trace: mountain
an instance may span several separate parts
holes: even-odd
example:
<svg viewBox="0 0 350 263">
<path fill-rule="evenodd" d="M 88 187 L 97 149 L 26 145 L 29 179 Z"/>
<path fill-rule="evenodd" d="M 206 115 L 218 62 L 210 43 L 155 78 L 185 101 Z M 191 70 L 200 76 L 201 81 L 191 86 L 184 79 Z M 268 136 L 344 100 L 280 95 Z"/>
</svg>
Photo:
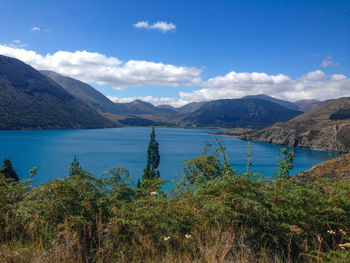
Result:
<svg viewBox="0 0 350 263">
<path fill-rule="evenodd" d="M 85 83 L 75 79 L 69 77 L 63 76 L 55 72 L 46 70 L 42 70 L 40 73 L 50 78 L 74 96 L 79 99 L 83 101 L 96 110 L 102 112 L 117 113 L 118 109 L 115 104 L 102 94 L 95 89 L 89 85 Z"/>
<path fill-rule="evenodd" d="M 60 129 L 83 128 L 99 128 L 116 126 L 112 122 L 107 120 L 86 104 L 73 96 L 55 82 L 30 66 L 16 59 L 0 55 L 0 129 Z"/>
<path fill-rule="evenodd" d="M 168 108 L 159 108 L 150 103 L 140 100 L 135 100 L 129 103 L 115 103 L 118 109 L 118 113 L 121 114 L 147 114 L 158 115 L 164 113 L 164 112 L 177 113 L 176 111 Z"/>
<path fill-rule="evenodd" d="M 178 111 L 185 114 L 191 113 L 197 110 L 202 106 L 208 102 L 209 101 L 202 101 L 200 102 L 192 102 L 185 105 L 181 107 L 177 108 L 177 112 Z"/>
<path fill-rule="evenodd" d="M 170 105 L 164 104 L 156 106 L 157 108 L 162 109 L 170 109 L 177 112 L 178 110 L 174 107 Z"/>
<path fill-rule="evenodd" d="M 120 123 L 129 127 L 132 126 L 140 127 L 140 126 L 144 127 L 145 126 L 164 126 L 167 124 L 163 122 L 158 122 L 148 119 L 143 118 L 139 118 L 135 117 L 136 118 L 126 118 L 118 121 L 120 122 Z"/>
<path fill-rule="evenodd" d="M 272 97 L 264 94 L 260 94 L 256 95 L 250 95 L 243 97 L 243 99 L 248 98 L 254 98 L 263 99 L 268 101 L 273 102 L 289 109 L 294 110 L 300 110 L 299 106 L 297 104 L 287 101 L 275 98 Z"/>
<path fill-rule="evenodd" d="M 315 100 L 311 99 L 313 100 L 300 100 L 295 102 L 295 103 L 298 107 L 298 110 L 305 112 L 309 111 L 317 107 L 327 103 L 333 100 L 327 100 L 323 101 Z"/>
<path fill-rule="evenodd" d="M 204 127 L 265 127 L 280 121 L 286 121 L 302 113 L 300 112 L 288 109 L 275 103 L 263 99 L 251 98 L 245 99 L 231 99 L 211 101 L 207 103 L 194 112 L 183 119 L 182 123 L 187 126 Z"/>
<path fill-rule="evenodd" d="M 157 107 L 150 103 L 139 100 L 135 100 L 129 103 L 115 103 L 116 107 L 118 108 L 117 113 L 123 115 L 128 115 L 126 116 L 134 115 L 130 117 L 142 118 L 151 120 L 159 122 L 175 122 L 180 119 L 184 117 L 184 114 L 180 113 L 174 109 L 167 107 Z"/>
<path fill-rule="evenodd" d="M 341 156 L 331 159 L 321 163 L 314 166 L 310 169 L 302 172 L 294 176 L 295 179 L 305 182 L 311 182 L 320 179 L 326 178 L 336 180 L 350 180 L 350 154 L 346 154 Z"/>
<path fill-rule="evenodd" d="M 327 151 L 342 152 L 350 152 L 350 116 L 345 113 L 350 111 L 350 98 L 340 98 L 327 103 L 312 110 L 296 117 L 290 121 L 278 123 L 270 127 L 269 127 L 248 133 L 249 139 L 254 140 L 295 147 L 310 148 L 310 149 Z M 243 139 L 246 136 L 242 135 Z"/>
</svg>

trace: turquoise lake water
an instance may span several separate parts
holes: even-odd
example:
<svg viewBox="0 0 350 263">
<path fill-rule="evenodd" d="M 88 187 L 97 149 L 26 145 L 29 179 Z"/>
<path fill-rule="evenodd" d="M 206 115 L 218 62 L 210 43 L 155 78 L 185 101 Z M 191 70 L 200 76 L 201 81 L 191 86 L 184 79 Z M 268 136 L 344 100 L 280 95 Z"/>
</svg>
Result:
<svg viewBox="0 0 350 263">
<path fill-rule="evenodd" d="M 9 158 L 21 179 L 29 178 L 29 170 L 35 166 L 39 167 L 38 173 L 34 178 L 35 185 L 47 182 L 53 179 L 67 176 L 69 166 L 76 154 L 81 165 L 84 169 L 100 177 L 102 172 L 113 167 L 123 167 L 129 170 L 133 183 L 141 177 L 146 163 L 148 145 L 151 128 L 117 128 L 115 129 L 67 130 L 19 131 L 0 131 L 0 159 Z M 175 174 L 180 174 L 184 165 L 184 160 L 192 158 L 200 154 L 206 142 L 211 143 L 215 148 L 215 141 L 209 130 L 191 129 L 178 129 L 156 128 L 156 137 L 159 144 L 161 158 L 160 167 L 161 176 L 170 182 L 164 188 L 170 188 Z M 281 146 L 252 142 L 253 157 L 252 161 L 254 165 L 251 170 L 268 176 L 276 172 L 276 157 L 280 155 Z M 218 136 L 223 141 L 229 159 L 234 169 L 240 172 L 245 172 L 247 147 L 247 142 L 231 136 Z M 337 156 L 337 154 L 301 149 L 293 149 L 296 153 L 295 166 L 293 174 L 310 168 L 316 164 Z"/>
</svg>

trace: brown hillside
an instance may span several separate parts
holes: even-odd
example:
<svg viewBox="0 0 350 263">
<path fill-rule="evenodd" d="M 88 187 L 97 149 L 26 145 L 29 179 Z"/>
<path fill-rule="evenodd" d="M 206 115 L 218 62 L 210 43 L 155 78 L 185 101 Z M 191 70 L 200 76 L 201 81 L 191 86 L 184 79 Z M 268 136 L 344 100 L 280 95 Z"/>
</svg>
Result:
<svg viewBox="0 0 350 263">
<path fill-rule="evenodd" d="M 320 164 L 314 166 L 309 170 L 308 170 L 296 175 L 295 178 L 302 181 L 307 182 L 315 181 L 315 180 L 323 178 L 327 178 L 337 180 L 350 180 L 350 154 L 346 154 L 326 161 Z"/>
<path fill-rule="evenodd" d="M 342 152 L 350 152 L 350 118 L 341 120 L 330 120 L 331 115 L 342 109 L 350 109 L 350 98 L 340 98 L 318 107 L 312 110 L 294 118 L 290 121 L 278 123 L 272 126 L 251 132 L 248 135 L 251 140 L 266 142 L 294 147 L 308 148 L 316 150 Z M 240 136 L 244 139 L 245 135 Z"/>
</svg>

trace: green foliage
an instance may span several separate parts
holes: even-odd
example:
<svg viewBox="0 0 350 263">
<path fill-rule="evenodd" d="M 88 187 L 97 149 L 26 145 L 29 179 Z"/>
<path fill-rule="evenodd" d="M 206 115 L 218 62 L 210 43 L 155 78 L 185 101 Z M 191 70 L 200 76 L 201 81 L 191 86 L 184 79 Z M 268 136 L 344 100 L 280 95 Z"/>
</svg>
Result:
<svg viewBox="0 0 350 263">
<path fill-rule="evenodd" d="M 4 175 L 7 178 L 14 179 L 12 180 L 19 181 L 19 178 L 16 172 L 13 168 L 10 160 L 5 158 L 3 161 L 3 165 L 0 171 L 0 173 Z"/>
<path fill-rule="evenodd" d="M 159 178 L 160 174 L 158 168 L 160 162 L 159 145 L 157 141 L 156 141 L 154 128 L 152 128 L 152 131 L 150 135 L 150 141 L 148 146 L 147 155 L 147 164 L 145 170 L 144 168 L 144 173 L 142 177 L 143 180 L 147 180 L 157 178 Z"/>
<path fill-rule="evenodd" d="M 128 182 L 129 182 L 130 176 L 129 172 L 124 168 L 118 167 L 114 167 L 116 168 L 109 169 L 108 171 L 104 172 L 104 175 L 108 177 L 103 182 L 105 187 L 107 187 L 106 193 L 109 200 L 112 203 L 118 202 L 122 200 L 125 201 L 131 201 L 134 196 L 135 193 L 131 186 Z"/>
<path fill-rule="evenodd" d="M 69 176 L 79 175 L 83 171 L 81 166 L 80 165 L 79 161 L 76 156 L 75 154 L 73 161 L 70 166 L 69 169 Z"/>
<path fill-rule="evenodd" d="M 278 172 L 277 177 L 281 179 L 287 179 L 291 177 L 290 175 L 290 171 L 294 168 L 293 162 L 295 157 L 295 153 L 291 151 L 289 152 L 288 153 L 287 148 L 282 148 L 281 151 L 281 157 L 278 157 L 277 159 L 277 163 L 278 167 L 277 168 Z"/>
<path fill-rule="evenodd" d="M 0 258 L 6 258 L 4 262 L 42 262 L 43 256 L 48 258 L 45 262 L 212 262 L 249 262 L 253 259 L 258 262 L 347 262 L 350 243 L 350 181 L 340 181 L 322 180 L 307 184 L 294 180 L 281 179 L 276 181 L 259 180 L 237 174 L 226 160 L 225 149 L 218 139 L 218 147 L 214 150 L 207 144 L 200 156 L 187 160 L 183 175 L 178 183 L 177 192 L 167 195 L 161 192 L 162 178 L 143 179 L 141 188 L 132 189 L 127 169 L 116 167 L 104 173 L 103 179 L 98 179 L 80 167 L 77 159 L 73 162 L 79 169 L 65 179 L 57 180 L 31 188 L 28 181 L 15 181 L 0 174 Z M 292 158 L 281 158 L 288 161 Z"/>
<path fill-rule="evenodd" d="M 246 136 L 248 143 L 248 151 L 245 153 L 247 154 L 246 161 L 247 161 L 246 168 L 246 175 L 248 176 L 252 174 L 250 170 L 251 166 L 253 166 L 253 164 L 251 160 L 252 160 L 252 153 L 253 153 L 250 140 L 249 139 L 247 134 Z"/>
<path fill-rule="evenodd" d="M 176 184 L 178 191 L 184 191 L 182 190 L 191 191 L 198 187 L 202 184 L 212 180 L 218 177 L 229 175 L 231 176 L 235 174 L 235 172 L 232 168 L 229 162 L 226 160 L 225 149 L 218 140 L 218 146 L 214 152 L 211 152 L 211 145 L 207 143 L 203 149 L 201 154 L 197 157 L 190 160 L 185 160 L 185 166 L 183 169 L 183 175 L 179 176 L 179 180 Z"/>
</svg>

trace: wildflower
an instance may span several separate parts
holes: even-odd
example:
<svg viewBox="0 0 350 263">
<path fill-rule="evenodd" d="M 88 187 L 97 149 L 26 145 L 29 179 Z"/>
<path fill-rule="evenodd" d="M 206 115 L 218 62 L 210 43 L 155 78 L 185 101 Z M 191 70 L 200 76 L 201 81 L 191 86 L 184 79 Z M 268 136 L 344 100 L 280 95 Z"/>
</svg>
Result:
<svg viewBox="0 0 350 263">
<path fill-rule="evenodd" d="M 159 193 L 156 191 L 154 191 L 149 194 L 151 195 L 157 195 Z"/>
<path fill-rule="evenodd" d="M 188 239 L 189 239 L 193 236 L 190 234 L 185 234 L 185 238 Z"/>
<path fill-rule="evenodd" d="M 332 235 L 336 234 L 335 233 L 335 231 L 331 230 L 327 230 L 327 234 L 328 233 Z"/>
<path fill-rule="evenodd" d="M 168 236 L 166 237 L 164 237 L 164 241 L 167 241 L 172 237 Z"/>
</svg>

